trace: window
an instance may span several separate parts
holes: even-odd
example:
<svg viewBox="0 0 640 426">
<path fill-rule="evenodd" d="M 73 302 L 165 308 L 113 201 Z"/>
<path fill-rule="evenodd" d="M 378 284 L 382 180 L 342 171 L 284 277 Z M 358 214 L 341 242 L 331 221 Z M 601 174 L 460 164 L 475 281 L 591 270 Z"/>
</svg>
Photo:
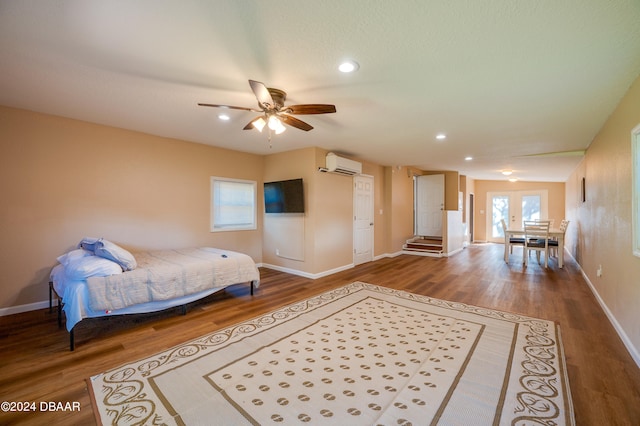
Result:
<svg viewBox="0 0 640 426">
<path fill-rule="evenodd" d="M 256 182 L 252 181 L 215 177 L 211 177 L 211 232 L 239 230 L 252 230 L 257 228 L 256 223 Z"/>
<path fill-rule="evenodd" d="M 640 257 L 640 124 L 632 130 L 632 170 L 632 218 L 633 240 L 633 255 Z"/>
</svg>

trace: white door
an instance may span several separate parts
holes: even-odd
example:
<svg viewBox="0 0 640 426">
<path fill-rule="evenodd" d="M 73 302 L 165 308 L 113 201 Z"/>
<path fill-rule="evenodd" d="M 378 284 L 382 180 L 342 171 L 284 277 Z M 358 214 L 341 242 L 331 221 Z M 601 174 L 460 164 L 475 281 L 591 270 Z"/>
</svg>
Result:
<svg viewBox="0 0 640 426">
<path fill-rule="evenodd" d="M 374 225 L 374 206 L 373 177 L 360 175 L 354 177 L 354 264 L 356 265 L 374 260 L 373 259 Z"/>
<path fill-rule="evenodd" d="M 548 195 L 547 189 L 538 191 L 521 191 L 489 192 L 487 198 L 487 210 L 490 214 L 487 215 L 487 240 L 493 242 L 504 242 L 504 235 L 501 223 L 503 218 L 508 228 L 522 228 L 524 220 L 544 219 L 548 218 L 548 205 L 547 201 Z"/>
<path fill-rule="evenodd" d="M 438 237 L 442 237 L 442 218 L 444 207 L 444 174 L 437 174 L 435 175 L 422 175 L 415 178 L 414 185 L 415 235 L 421 236 Z"/>
</svg>

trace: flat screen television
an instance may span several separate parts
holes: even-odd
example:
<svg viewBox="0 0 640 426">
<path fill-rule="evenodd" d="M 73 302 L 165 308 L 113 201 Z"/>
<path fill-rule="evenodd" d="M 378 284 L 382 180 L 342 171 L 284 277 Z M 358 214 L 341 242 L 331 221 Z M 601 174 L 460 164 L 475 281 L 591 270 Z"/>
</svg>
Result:
<svg viewBox="0 0 640 426">
<path fill-rule="evenodd" d="M 303 183 L 302 178 L 288 180 L 271 182 L 264 183 L 264 191 L 265 213 L 304 213 L 304 206 Z"/>
</svg>

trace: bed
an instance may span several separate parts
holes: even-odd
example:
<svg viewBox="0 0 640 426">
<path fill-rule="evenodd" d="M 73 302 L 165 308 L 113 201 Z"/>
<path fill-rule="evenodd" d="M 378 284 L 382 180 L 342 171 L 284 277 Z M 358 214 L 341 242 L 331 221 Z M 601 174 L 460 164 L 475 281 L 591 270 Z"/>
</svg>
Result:
<svg viewBox="0 0 640 426">
<path fill-rule="evenodd" d="M 87 318 L 155 312 L 179 306 L 186 312 L 185 305 L 210 295 L 231 285 L 249 282 L 252 293 L 259 285 L 259 271 L 253 260 L 246 254 L 221 249 L 206 247 L 136 252 L 135 255 L 106 239 L 84 238 L 75 249 L 57 258 L 59 263 L 52 269 L 50 276 L 50 305 L 54 291 L 58 298 L 58 321 L 62 325 L 62 311 L 66 318 L 66 327 L 70 334 L 70 350 L 75 350 L 74 330 L 78 323 Z"/>
</svg>

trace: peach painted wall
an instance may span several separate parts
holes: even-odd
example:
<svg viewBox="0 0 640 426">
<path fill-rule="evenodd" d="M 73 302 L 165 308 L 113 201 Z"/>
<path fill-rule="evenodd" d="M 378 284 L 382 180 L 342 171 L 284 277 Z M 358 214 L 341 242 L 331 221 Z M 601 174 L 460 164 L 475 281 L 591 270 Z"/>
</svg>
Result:
<svg viewBox="0 0 640 426">
<path fill-rule="evenodd" d="M 339 268 L 343 268 L 353 264 L 353 192 L 354 185 L 352 176 L 346 176 L 333 173 L 325 173 L 317 171 L 319 167 L 326 165 L 326 155 L 328 151 L 315 147 L 315 155 L 314 174 L 316 186 L 316 190 L 313 195 L 313 201 L 316 214 L 314 218 L 314 238 L 315 257 L 314 272 L 319 273 L 330 271 Z"/>
<path fill-rule="evenodd" d="M 73 248 L 83 236 L 103 237 L 132 250 L 137 250 L 199 246 L 216 246 L 247 253 L 257 262 L 262 262 L 262 216 L 256 231 L 210 232 L 210 175 L 258 181 L 261 188 L 263 169 L 263 157 L 244 153 L 20 110 L 0 106 L 0 195 L 2 199 L 0 210 L 0 271 L 0 309 L 43 301 L 48 298 L 48 275 L 58 256 Z M 263 204 L 260 192 L 258 204 Z"/>
<path fill-rule="evenodd" d="M 315 247 L 314 240 L 315 227 L 314 220 L 316 219 L 317 211 L 314 200 L 314 194 L 317 189 L 314 148 L 307 148 L 287 152 L 269 155 L 265 156 L 264 177 L 264 182 L 302 178 L 304 183 L 305 211 L 304 215 L 296 214 L 274 214 L 265 215 L 264 219 L 266 224 L 263 234 L 263 260 L 265 264 L 272 265 L 312 274 L 314 270 Z M 286 254 L 294 242 L 298 242 L 302 238 L 303 251 L 299 253 L 299 258 L 293 259 L 277 255 L 276 250 Z M 291 228 L 287 233 L 277 231 L 287 226 Z"/>
<path fill-rule="evenodd" d="M 46 301 L 48 276 L 57 256 L 73 248 L 83 236 L 105 237 L 132 251 L 193 246 L 217 246 L 248 253 L 256 262 L 275 265 L 313 275 L 348 266 L 353 263 L 353 178 L 318 172 L 317 167 L 324 166 L 326 151 L 315 147 L 279 154 L 259 156 L 17 109 L 0 107 L 0 194 L 3 200 L 0 216 L 0 231 L 3 237 L 0 247 L 0 265 L 4 272 L 0 284 L 0 309 L 32 304 Z M 262 194 L 263 181 L 303 177 L 307 196 L 304 231 L 304 258 L 302 262 L 274 256 L 279 239 L 286 239 L 286 235 L 274 237 L 266 230 Z M 391 186 L 387 182 L 387 167 L 363 162 L 363 172 L 374 179 L 374 206 L 375 212 L 374 257 L 401 250 L 401 242 L 411 235 L 412 197 L 410 179 L 398 179 Z M 258 230 L 210 233 L 210 176 L 255 180 L 258 184 Z M 389 238 L 392 232 L 401 232 L 397 237 Z M 394 225 L 390 217 L 395 217 L 400 224 Z"/>
<path fill-rule="evenodd" d="M 592 142 L 587 151 L 584 159 L 567 181 L 566 215 L 572 222 L 567 237 L 567 247 L 579 264 L 610 315 L 614 317 L 628 347 L 640 366 L 640 316 L 638 312 L 640 305 L 640 258 L 632 254 L 632 167 L 631 132 L 640 122 L 640 76 L 633 84 Z M 582 178 L 585 178 L 586 200 L 582 202 L 580 195 Z M 602 276 L 598 277 L 596 271 L 602 265 Z"/>
<path fill-rule="evenodd" d="M 313 276 L 349 266 L 353 261 L 353 177 L 321 172 L 317 168 L 325 166 L 326 150 L 314 147 L 265 156 L 265 181 L 291 179 L 302 177 L 305 184 L 304 247 L 304 259 L 291 259 L 277 255 L 276 251 L 288 245 L 292 236 L 281 233 L 273 232 L 269 224 L 276 221 L 297 221 L 294 217 L 289 218 L 285 216 L 275 217 L 269 215 L 265 216 L 265 222 L 263 248 L 263 257 L 265 264 L 303 272 Z M 387 231 L 384 219 L 384 167 L 364 162 L 363 173 L 374 177 L 374 208 L 377 219 L 374 228 L 374 255 L 381 255 L 385 253 L 384 237 Z"/>
<path fill-rule="evenodd" d="M 487 192 L 494 192 L 523 191 L 538 190 L 548 190 L 548 218 L 554 220 L 554 226 L 557 226 L 561 220 L 565 218 L 565 183 L 561 182 L 512 182 L 506 181 L 475 180 L 473 191 L 475 195 L 474 236 L 475 241 L 484 241 L 487 239 L 486 228 L 487 215 L 491 213 L 487 208 Z"/>
<path fill-rule="evenodd" d="M 385 170 L 386 179 L 389 181 L 388 188 L 389 205 L 388 209 L 391 213 L 387 219 L 388 223 L 389 235 L 387 249 L 389 253 L 396 253 L 401 251 L 404 243 L 414 235 L 413 214 L 413 179 L 407 171 L 407 167 L 386 167 Z"/>
</svg>

